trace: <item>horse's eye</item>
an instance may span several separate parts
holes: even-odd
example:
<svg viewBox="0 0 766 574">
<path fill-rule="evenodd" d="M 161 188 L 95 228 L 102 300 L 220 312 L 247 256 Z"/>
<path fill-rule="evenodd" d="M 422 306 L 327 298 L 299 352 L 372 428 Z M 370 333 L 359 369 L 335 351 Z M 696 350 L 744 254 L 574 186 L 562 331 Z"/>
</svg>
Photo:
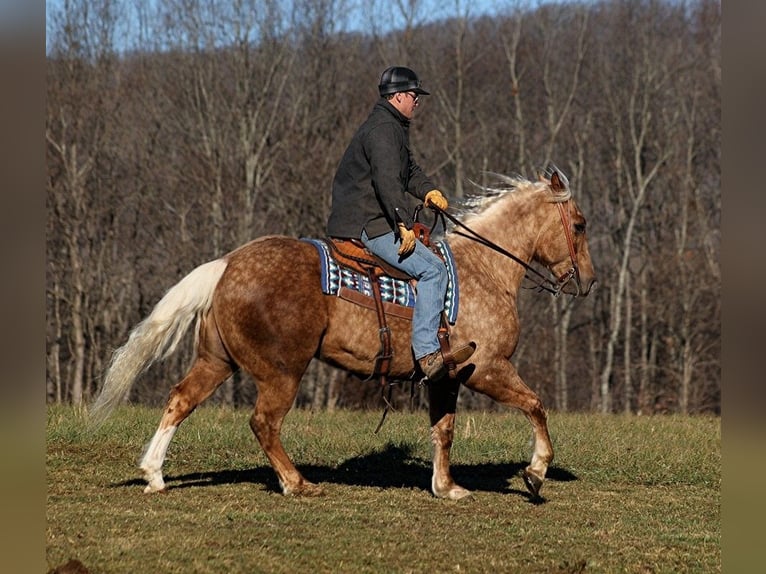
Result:
<svg viewBox="0 0 766 574">
<path fill-rule="evenodd" d="M 575 232 L 579 234 L 584 234 L 586 230 L 586 224 L 584 223 L 575 223 L 574 228 Z"/>
</svg>

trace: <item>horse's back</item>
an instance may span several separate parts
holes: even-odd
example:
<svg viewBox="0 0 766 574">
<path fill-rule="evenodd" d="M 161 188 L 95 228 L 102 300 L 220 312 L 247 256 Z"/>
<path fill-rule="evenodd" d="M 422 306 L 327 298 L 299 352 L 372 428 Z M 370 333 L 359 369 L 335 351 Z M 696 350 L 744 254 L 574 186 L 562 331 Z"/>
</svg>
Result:
<svg viewBox="0 0 766 574">
<path fill-rule="evenodd" d="M 257 270 L 268 275 L 279 276 L 285 261 L 289 261 L 292 265 L 307 266 L 314 270 L 318 277 L 318 256 L 315 248 L 305 241 L 293 237 L 281 235 L 266 235 L 253 240 L 228 253 L 225 257 L 230 267 L 236 268 Z"/>
</svg>

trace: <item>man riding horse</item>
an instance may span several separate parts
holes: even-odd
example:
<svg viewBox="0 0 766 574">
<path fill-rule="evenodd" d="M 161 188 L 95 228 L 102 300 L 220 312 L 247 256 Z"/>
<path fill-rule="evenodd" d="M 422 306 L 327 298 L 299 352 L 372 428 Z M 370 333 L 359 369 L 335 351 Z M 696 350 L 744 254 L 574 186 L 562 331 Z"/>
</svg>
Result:
<svg viewBox="0 0 766 574">
<path fill-rule="evenodd" d="M 428 95 L 414 71 L 406 67 L 395 66 L 384 70 L 379 85 L 380 98 L 367 118 L 354 135 L 337 168 L 332 187 L 332 205 L 326 231 L 330 237 L 361 240 L 368 250 L 392 266 L 417 279 L 417 294 L 412 321 L 411 347 L 419 366 L 429 380 L 435 381 L 445 377 L 447 371 L 437 335 L 442 315 L 448 282 L 447 270 L 442 260 L 416 237 L 409 195 L 443 211 L 448 207 L 448 201 L 416 163 L 409 148 L 409 126 L 421 95 Z M 462 345 L 455 345 L 451 359 L 457 364 L 467 361 L 477 347 L 474 342 Z"/>
</svg>

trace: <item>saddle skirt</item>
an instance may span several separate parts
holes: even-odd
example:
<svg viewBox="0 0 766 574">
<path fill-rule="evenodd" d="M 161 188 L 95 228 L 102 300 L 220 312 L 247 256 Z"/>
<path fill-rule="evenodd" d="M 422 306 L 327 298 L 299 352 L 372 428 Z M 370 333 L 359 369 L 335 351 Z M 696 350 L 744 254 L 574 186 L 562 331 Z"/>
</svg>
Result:
<svg viewBox="0 0 766 574">
<path fill-rule="evenodd" d="M 339 297 L 374 310 L 373 289 L 369 275 L 344 257 L 336 257 L 337 250 L 329 245 L 327 239 L 301 238 L 315 246 L 320 257 L 322 293 Z M 415 279 L 405 279 L 400 272 L 395 275 L 384 270 L 377 273 L 385 313 L 405 318 L 411 320 L 417 295 Z M 454 325 L 458 315 L 459 299 L 459 289 L 457 271 L 452 252 L 446 240 L 432 242 L 443 258 L 448 274 L 448 284 L 444 309 L 448 322 Z M 373 255 L 367 252 L 366 258 L 373 259 Z"/>
</svg>

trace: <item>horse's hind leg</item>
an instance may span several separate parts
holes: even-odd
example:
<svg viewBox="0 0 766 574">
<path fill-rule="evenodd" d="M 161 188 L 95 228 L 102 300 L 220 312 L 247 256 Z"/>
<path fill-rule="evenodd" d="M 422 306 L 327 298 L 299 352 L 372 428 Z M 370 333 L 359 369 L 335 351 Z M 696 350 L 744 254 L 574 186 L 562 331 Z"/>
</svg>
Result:
<svg viewBox="0 0 766 574">
<path fill-rule="evenodd" d="M 162 419 L 156 432 L 148 445 L 140 463 L 147 485 L 144 492 L 148 493 L 164 491 L 165 487 L 162 471 L 162 467 L 171 441 L 180 424 L 192 413 L 195 408 L 212 394 L 220 384 L 226 380 L 233 372 L 232 366 L 225 354 L 212 321 L 203 322 L 200 332 L 200 341 L 198 347 L 198 357 L 185 377 L 171 390 Z"/>
<path fill-rule="evenodd" d="M 322 493 L 321 488 L 305 479 L 296 468 L 285 451 L 280 437 L 283 421 L 291 407 L 297 394 L 301 377 L 278 372 L 277 368 L 266 376 L 261 372 L 256 379 L 258 386 L 258 395 L 254 411 L 250 421 L 251 428 L 276 473 L 283 495 L 293 495 L 314 496 Z"/>
<path fill-rule="evenodd" d="M 471 495 L 470 491 L 456 484 L 453 479 L 450 472 L 450 452 L 453 440 L 456 405 L 460 383 L 458 380 L 445 379 L 429 386 L 429 413 L 431 425 L 431 436 L 434 447 L 434 452 L 432 482 L 432 492 L 436 497 L 457 500 Z"/>
</svg>

